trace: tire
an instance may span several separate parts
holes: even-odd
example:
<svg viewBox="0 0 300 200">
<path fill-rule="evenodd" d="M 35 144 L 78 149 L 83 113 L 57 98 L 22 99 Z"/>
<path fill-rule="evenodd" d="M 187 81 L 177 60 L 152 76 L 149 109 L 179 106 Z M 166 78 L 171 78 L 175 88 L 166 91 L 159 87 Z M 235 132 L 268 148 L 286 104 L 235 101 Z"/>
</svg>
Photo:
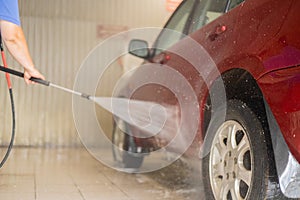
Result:
<svg viewBox="0 0 300 200">
<path fill-rule="evenodd" d="M 131 168 L 136 169 L 140 168 L 143 162 L 144 158 L 143 154 L 141 153 L 137 153 L 137 147 L 132 136 L 128 134 L 130 130 L 125 122 L 119 119 L 116 119 L 114 124 L 112 138 L 112 144 L 113 142 L 112 148 L 113 156 L 115 161 L 118 166 L 118 167 L 125 168 Z M 124 129 L 127 133 L 122 132 Z"/>
<path fill-rule="evenodd" d="M 208 150 L 207 155 L 203 155 L 202 166 L 203 180 L 205 195 L 207 200 L 223 200 L 227 199 L 238 200 L 242 199 L 249 200 L 278 199 L 286 199 L 282 195 L 279 188 L 278 183 L 273 156 L 269 152 L 273 152 L 271 148 L 270 141 L 264 128 L 258 117 L 254 114 L 246 104 L 238 100 L 229 100 L 226 106 L 222 106 L 218 108 L 213 112 L 211 120 L 206 132 L 206 136 L 213 138 L 210 142 L 204 141 L 204 149 Z M 274 190 L 274 171 L 277 182 Z M 226 113 L 225 120 L 220 117 Z"/>
</svg>

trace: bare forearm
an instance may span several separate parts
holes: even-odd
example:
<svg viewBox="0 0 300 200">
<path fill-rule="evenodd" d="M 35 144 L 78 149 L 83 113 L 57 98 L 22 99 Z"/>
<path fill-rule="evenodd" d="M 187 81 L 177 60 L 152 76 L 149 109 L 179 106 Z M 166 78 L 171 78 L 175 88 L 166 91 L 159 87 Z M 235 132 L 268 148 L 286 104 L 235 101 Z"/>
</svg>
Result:
<svg viewBox="0 0 300 200">
<path fill-rule="evenodd" d="M 9 51 L 18 62 L 27 70 L 32 70 L 34 66 L 33 62 L 29 53 L 29 52 L 25 38 L 24 34 L 21 28 L 20 27 L 16 27 L 14 28 L 18 30 L 12 31 L 14 33 L 7 35 L 9 34 L 4 34 L 2 35 L 4 42 L 6 45 Z"/>
</svg>

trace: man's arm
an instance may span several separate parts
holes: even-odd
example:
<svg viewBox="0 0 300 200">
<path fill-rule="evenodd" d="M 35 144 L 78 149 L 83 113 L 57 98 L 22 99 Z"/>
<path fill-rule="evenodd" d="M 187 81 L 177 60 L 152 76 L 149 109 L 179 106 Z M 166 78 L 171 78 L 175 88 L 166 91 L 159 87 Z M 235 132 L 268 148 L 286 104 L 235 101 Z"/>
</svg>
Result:
<svg viewBox="0 0 300 200">
<path fill-rule="evenodd" d="M 25 37 L 22 28 L 19 26 L 10 22 L 4 20 L 0 20 L 0 27 L 2 38 L 6 46 L 11 54 L 24 68 L 24 76 L 25 82 L 28 84 L 33 82 L 29 80 L 32 76 L 33 77 L 44 79 L 43 75 L 40 74 L 38 70 L 35 69 L 32 59 L 30 55 Z"/>
</svg>

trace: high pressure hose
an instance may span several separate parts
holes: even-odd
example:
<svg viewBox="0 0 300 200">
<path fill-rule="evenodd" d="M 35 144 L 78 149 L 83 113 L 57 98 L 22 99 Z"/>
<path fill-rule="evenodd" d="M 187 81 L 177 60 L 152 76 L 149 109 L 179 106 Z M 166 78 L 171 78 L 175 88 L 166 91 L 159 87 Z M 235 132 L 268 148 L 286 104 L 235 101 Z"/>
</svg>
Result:
<svg viewBox="0 0 300 200">
<path fill-rule="evenodd" d="M 6 73 L 7 86 L 8 86 L 10 97 L 11 102 L 12 118 L 12 128 L 11 139 L 9 145 L 5 154 L 0 164 L 0 169 L 4 165 L 8 158 L 14 143 L 15 133 L 15 114 L 14 101 L 13 97 L 12 86 L 9 73 Z M 4 67 L 7 68 L 7 64 L 6 59 L 4 52 L 1 35 L 0 33 L 0 43 L 1 55 Z"/>
</svg>

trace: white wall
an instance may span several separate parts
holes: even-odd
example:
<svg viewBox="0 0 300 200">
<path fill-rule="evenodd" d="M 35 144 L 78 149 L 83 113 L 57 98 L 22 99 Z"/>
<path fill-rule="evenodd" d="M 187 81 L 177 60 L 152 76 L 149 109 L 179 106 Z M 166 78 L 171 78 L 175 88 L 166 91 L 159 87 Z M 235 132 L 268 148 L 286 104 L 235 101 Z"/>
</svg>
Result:
<svg viewBox="0 0 300 200">
<path fill-rule="evenodd" d="M 37 67 L 46 77 L 50 81 L 69 88 L 73 87 L 75 76 L 83 60 L 91 49 L 104 39 L 99 32 L 99 25 L 109 29 L 107 33 L 117 32 L 125 27 L 129 29 L 137 27 L 161 27 L 171 13 L 165 10 L 165 0 L 20 0 L 20 12 L 22 24 L 29 45 L 30 51 Z M 38 85 L 32 86 L 26 86 L 22 80 L 17 78 L 13 78 L 15 100 L 17 117 L 17 128 L 16 145 L 35 146 L 75 146 L 80 144 L 73 121 L 72 110 L 72 96 L 60 91 Z M 8 98 L 3 74 L 1 74 L 0 85 L 2 93 L 0 97 L 0 119 L 3 123 L 0 127 L 0 143 L 4 143 L 8 141 L 10 130 L 10 112 Z M 9 65 L 16 69 L 21 70 L 17 63 L 16 63 L 9 57 Z M 119 74 L 122 72 L 117 72 L 109 74 Z M 114 29 L 116 25 L 118 29 Z M 119 70 L 122 68 L 115 68 Z"/>
</svg>

